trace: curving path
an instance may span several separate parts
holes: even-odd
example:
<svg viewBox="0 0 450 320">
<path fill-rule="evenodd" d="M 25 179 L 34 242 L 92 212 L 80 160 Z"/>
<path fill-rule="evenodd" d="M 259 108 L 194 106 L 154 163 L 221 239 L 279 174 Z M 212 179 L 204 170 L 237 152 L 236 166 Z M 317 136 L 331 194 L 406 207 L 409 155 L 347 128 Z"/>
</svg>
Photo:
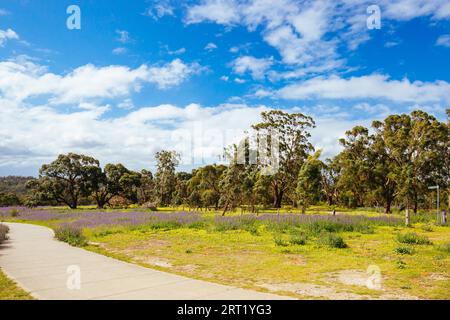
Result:
<svg viewBox="0 0 450 320">
<path fill-rule="evenodd" d="M 128 299 L 151 300 L 155 299 L 174 300 L 219 299 L 256 300 L 290 299 L 286 297 L 237 288 L 184 277 L 134 265 L 68 245 L 54 239 L 52 230 L 44 227 L 26 224 L 6 223 L 10 227 L 9 240 L 0 246 L 0 266 L 5 273 L 36 298 L 41 299 L 75 300 L 82 299 Z M 81 283 L 80 289 L 69 289 L 67 283 L 70 276 L 68 266 L 79 266 Z"/>
</svg>

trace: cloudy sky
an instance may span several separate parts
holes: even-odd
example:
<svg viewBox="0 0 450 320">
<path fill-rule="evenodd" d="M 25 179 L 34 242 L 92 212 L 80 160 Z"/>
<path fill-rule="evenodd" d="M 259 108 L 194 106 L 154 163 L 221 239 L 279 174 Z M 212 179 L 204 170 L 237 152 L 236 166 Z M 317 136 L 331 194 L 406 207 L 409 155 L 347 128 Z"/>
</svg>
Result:
<svg viewBox="0 0 450 320">
<path fill-rule="evenodd" d="M 36 175 L 40 165 L 65 152 L 79 152 L 97 157 L 102 163 L 121 162 L 133 169 L 153 168 L 153 154 L 160 149 L 175 149 L 183 154 L 183 169 L 218 161 L 223 146 L 238 139 L 251 124 L 257 122 L 261 111 L 272 108 L 301 112 L 313 116 L 317 124 L 312 140 L 325 156 L 331 156 L 340 150 L 336 140 L 356 124 L 370 125 L 372 119 L 380 119 L 391 113 L 406 112 L 420 108 L 443 120 L 450 101 L 450 2 L 446 0 L 313 0 L 211 0 L 187 1 L 1 0 L 0 5 L 0 174 Z M 81 11 L 81 30 L 67 28 L 69 5 L 78 5 Z M 374 22 L 370 5 L 377 5 L 381 13 L 381 28 L 368 28 L 367 20 Z"/>
</svg>

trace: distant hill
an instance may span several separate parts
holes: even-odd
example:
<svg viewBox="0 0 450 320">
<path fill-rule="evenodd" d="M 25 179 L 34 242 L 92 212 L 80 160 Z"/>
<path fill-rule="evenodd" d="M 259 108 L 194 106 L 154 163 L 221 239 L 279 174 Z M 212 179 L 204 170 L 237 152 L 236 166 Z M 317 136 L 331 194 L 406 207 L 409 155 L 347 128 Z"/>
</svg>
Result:
<svg viewBox="0 0 450 320">
<path fill-rule="evenodd" d="M 29 191 L 26 187 L 26 184 L 28 180 L 35 179 L 34 177 L 12 176 L 8 176 L 6 177 L 0 177 L 0 206 L 17 205 L 22 203 L 26 197 Z"/>
</svg>

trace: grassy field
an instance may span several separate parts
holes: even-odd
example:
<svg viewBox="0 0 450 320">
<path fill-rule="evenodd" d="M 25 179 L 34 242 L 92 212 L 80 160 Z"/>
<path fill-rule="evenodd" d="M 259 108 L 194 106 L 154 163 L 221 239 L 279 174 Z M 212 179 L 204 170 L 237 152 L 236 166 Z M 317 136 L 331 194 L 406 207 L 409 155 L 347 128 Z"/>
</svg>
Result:
<svg viewBox="0 0 450 320">
<path fill-rule="evenodd" d="M 401 216 L 395 214 L 389 217 L 374 210 L 361 209 L 340 211 L 337 217 L 330 216 L 329 211 L 318 207 L 308 211 L 306 215 L 294 214 L 284 209 L 278 214 L 263 212 L 258 216 L 236 212 L 230 217 L 218 217 L 212 212 L 197 213 L 189 212 L 175 213 L 170 209 L 157 213 L 143 212 L 137 209 L 99 212 L 85 208 L 75 211 L 58 208 L 49 208 L 22 213 L 20 208 L 14 218 L 4 210 L 3 219 L 40 224 L 56 228 L 61 225 L 79 230 L 89 243 L 85 248 L 100 253 L 153 268 L 200 279 L 268 292 L 274 292 L 304 299 L 450 299 L 450 227 L 436 225 L 432 214 L 423 213 L 413 217 L 413 226 L 405 227 Z M 373 278 L 378 286 L 366 286 Z M 73 244 L 85 244 L 76 240 Z"/>
<path fill-rule="evenodd" d="M 29 294 L 15 284 L 13 281 L 6 277 L 6 275 L 0 270 L 0 300 L 29 300 L 34 299 Z"/>
</svg>

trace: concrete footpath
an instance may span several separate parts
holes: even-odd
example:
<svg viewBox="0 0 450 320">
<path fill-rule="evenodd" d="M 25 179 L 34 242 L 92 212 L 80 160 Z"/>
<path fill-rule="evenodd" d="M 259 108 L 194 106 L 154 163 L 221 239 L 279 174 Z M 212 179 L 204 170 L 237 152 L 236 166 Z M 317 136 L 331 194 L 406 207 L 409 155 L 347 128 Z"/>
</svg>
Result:
<svg viewBox="0 0 450 320">
<path fill-rule="evenodd" d="M 44 227 L 26 224 L 4 223 L 10 227 L 9 240 L 0 245 L 0 266 L 5 274 L 38 299 L 53 300 L 85 300 L 90 299 L 115 300 L 119 299 L 158 300 L 234 299 L 239 300 L 260 300 L 291 299 L 286 297 L 237 288 L 184 277 L 139 266 L 114 259 L 79 248 L 72 247 L 67 244 L 55 240 L 53 230 Z"/>
</svg>

